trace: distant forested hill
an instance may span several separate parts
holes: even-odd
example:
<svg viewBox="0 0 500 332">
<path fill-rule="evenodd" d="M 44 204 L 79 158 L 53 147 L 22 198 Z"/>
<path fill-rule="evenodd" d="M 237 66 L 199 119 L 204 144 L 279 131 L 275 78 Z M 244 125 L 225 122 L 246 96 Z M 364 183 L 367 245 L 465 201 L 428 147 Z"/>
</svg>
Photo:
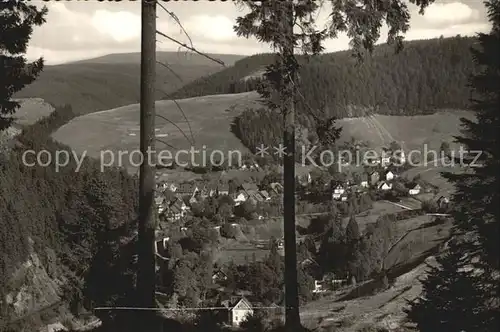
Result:
<svg viewBox="0 0 500 332">
<path fill-rule="evenodd" d="M 308 113 L 317 111 L 322 104 L 326 104 L 329 115 L 340 118 L 364 115 L 366 111 L 382 114 L 399 115 L 413 115 L 433 112 L 438 109 L 467 109 L 470 91 L 467 85 L 469 75 L 475 71 L 470 50 L 475 42 L 476 38 L 455 36 L 457 37 L 405 42 L 405 49 L 399 54 L 395 54 L 392 47 L 384 44 L 377 47 L 372 57 L 367 57 L 363 64 L 358 65 L 349 51 L 321 55 L 308 61 L 302 59 L 300 90 L 305 102 L 298 108 Z M 257 88 L 259 73 L 273 60 L 274 54 L 260 54 L 237 61 L 234 66 L 211 75 L 193 81 L 174 93 L 172 97 L 183 98 L 214 94 L 245 92 Z"/>
<path fill-rule="evenodd" d="M 130 53 L 128 54 L 114 54 L 92 59 L 58 65 L 46 66 L 38 79 L 15 95 L 16 98 L 27 98 L 32 97 L 41 98 L 54 105 L 60 105 L 71 104 L 74 112 L 78 114 L 86 114 L 98 111 L 110 109 L 139 102 L 140 90 L 140 53 Z M 156 73 L 156 99 L 168 98 L 168 94 L 197 78 L 215 73 L 223 68 L 223 66 L 199 55 L 174 52 L 157 52 L 157 61 L 169 65 L 170 69 L 158 63 Z M 211 54 L 213 58 L 221 59 L 228 66 L 233 65 L 235 61 L 243 58 L 245 56 Z"/>
</svg>

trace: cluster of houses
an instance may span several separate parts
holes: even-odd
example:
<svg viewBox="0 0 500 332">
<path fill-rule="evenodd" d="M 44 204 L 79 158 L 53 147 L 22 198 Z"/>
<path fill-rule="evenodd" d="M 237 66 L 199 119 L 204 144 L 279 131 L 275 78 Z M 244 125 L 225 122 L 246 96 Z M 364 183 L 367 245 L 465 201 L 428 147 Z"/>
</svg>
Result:
<svg viewBox="0 0 500 332">
<path fill-rule="evenodd" d="M 269 192 L 265 190 L 259 190 L 256 184 L 252 183 L 244 183 L 241 187 L 237 192 L 233 194 L 233 199 L 235 203 L 235 206 L 237 206 L 244 202 L 249 201 L 254 204 L 261 202 L 270 201 L 273 197 L 280 196 L 283 192 L 283 186 L 279 183 L 271 183 L 270 186 L 271 190 Z"/>
<path fill-rule="evenodd" d="M 364 161 L 365 165 L 370 166 L 380 166 L 383 168 L 387 168 L 392 164 L 396 164 L 401 165 L 405 164 L 407 160 L 404 151 L 400 150 L 401 151 L 392 151 L 389 149 L 383 152 L 381 156 L 370 156 L 366 154 L 364 156 Z"/>
<path fill-rule="evenodd" d="M 377 171 L 366 172 L 361 174 L 352 181 L 339 182 L 334 185 L 332 189 L 332 199 L 339 201 L 346 201 L 349 193 L 364 193 L 368 188 L 377 189 L 375 190 L 385 191 L 393 189 L 393 180 L 399 176 L 390 170 L 385 170 L 381 172 Z M 422 189 L 419 184 L 415 183 L 416 184 L 410 184 L 406 189 L 409 195 L 418 195 Z"/>
<path fill-rule="evenodd" d="M 230 195 L 236 207 L 244 202 L 249 201 L 254 204 L 269 201 L 274 197 L 279 196 L 283 193 L 283 186 L 279 183 L 271 183 L 269 191 L 259 189 L 255 183 L 244 183 L 239 189 L 232 193 L 229 192 L 229 185 L 224 183 L 203 185 L 198 185 L 194 183 L 185 183 L 178 185 L 173 183 L 161 182 L 157 186 L 155 201 L 159 214 L 164 214 L 168 220 L 178 220 L 186 216 L 190 210 L 189 205 L 203 200 L 209 197 L 224 195 Z M 164 193 L 167 190 L 172 193 L 174 198 L 169 200 Z M 188 197 L 187 205 L 185 197 Z"/>
</svg>

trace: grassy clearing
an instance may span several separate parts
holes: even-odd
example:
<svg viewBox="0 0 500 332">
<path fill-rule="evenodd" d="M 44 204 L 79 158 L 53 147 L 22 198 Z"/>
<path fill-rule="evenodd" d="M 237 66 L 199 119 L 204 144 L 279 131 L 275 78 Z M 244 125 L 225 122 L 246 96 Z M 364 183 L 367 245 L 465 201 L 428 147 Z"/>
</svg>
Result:
<svg viewBox="0 0 500 332">
<path fill-rule="evenodd" d="M 378 218 L 383 215 L 399 212 L 404 210 L 403 208 L 385 201 L 377 201 L 373 203 L 373 207 L 369 210 L 356 215 L 356 220 L 359 226 L 360 231 L 363 232 L 368 224 L 375 223 Z M 346 227 L 350 218 L 344 218 L 343 222 Z"/>
<path fill-rule="evenodd" d="M 459 134 L 460 124 L 460 117 L 472 118 L 472 113 L 465 111 L 450 111 L 439 112 L 431 115 L 407 116 L 398 116 L 376 115 L 369 117 L 363 117 L 343 119 L 337 123 L 344 128 L 341 139 L 348 140 L 352 137 L 369 142 L 372 147 L 379 147 L 388 145 L 392 139 L 403 143 L 403 149 L 408 150 L 416 149 L 423 152 L 422 145 L 427 144 L 427 150 L 435 149 L 437 152 L 443 140 L 449 142 L 451 147 L 454 148 L 453 135 Z"/>
<path fill-rule="evenodd" d="M 246 264 L 247 262 L 251 262 L 254 256 L 257 261 L 260 261 L 266 258 L 269 254 L 269 250 L 261 249 L 257 248 L 251 244 L 234 242 L 230 242 L 220 250 L 217 256 L 216 260 L 218 264 L 226 264 L 232 261 L 236 264 Z"/>
<path fill-rule="evenodd" d="M 441 165 L 436 166 L 431 162 L 430 165 L 420 166 L 412 168 L 404 172 L 402 175 L 403 176 L 409 179 L 413 179 L 416 175 L 420 176 L 421 180 L 425 181 L 439 188 L 440 195 L 453 193 L 455 187 L 443 177 L 441 173 L 444 172 L 449 172 L 454 174 L 458 174 L 464 172 L 465 168 L 457 166 L 452 167 Z"/>
<path fill-rule="evenodd" d="M 279 238 L 283 237 L 284 233 L 283 222 L 283 217 L 274 217 L 276 218 L 271 218 L 267 220 L 263 224 L 255 226 L 255 235 L 254 239 L 263 241 L 268 240 L 272 237 Z M 303 227 L 307 227 L 309 225 L 310 221 L 315 216 L 302 216 L 298 215 L 296 218 L 296 224 Z M 296 235 L 299 236 L 299 234 Z"/>
<path fill-rule="evenodd" d="M 432 225 L 432 218 L 427 216 L 423 216 L 406 220 L 402 223 L 398 224 L 399 233 L 405 238 L 394 247 L 386 258 L 385 263 L 387 267 L 392 267 L 407 263 L 419 258 L 438 246 L 449 236 L 452 225 L 451 221 L 449 220 L 442 224 L 438 225 Z"/>
<path fill-rule="evenodd" d="M 343 127 L 342 139 L 348 140 L 352 137 L 369 142 L 375 148 L 388 145 L 391 140 L 403 142 L 404 149 L 418 149 L 424 144 L 428 144 L 429 148 L 438 149 L 442 141 L 451 141 L 452 136 L 458 134 L 460 116 L 471 117 L 470 113 L 463 111 L 443 111 L 432 115 L 412 116 L 375 116 L 343 119 L 338 121 L 338 125 Z M 77 118 L 61 128 L 53 135 L 56 139 L 71 146 L 77 151 L 88 150 L 89 155 L 99 156 L 99 151 L 109 149 L 113 151 L 122 150 L 128 151 L 138 148 L 139 112 L 139 104 L 133 104 L 126 106 L 85 115 Z M 195 141 L 194 146 L 199 150 L 205 144 L 208 158 L 210 157 L 210 151 L 215 149 L 224 151 L 237 150 L 243 154 L 248 151 L 230 131 L 231 123 L 235 116 L 248 107 L 260 107 L 256 91 L 238 94 L 205 96 L 180 100 L 178 102 L 190 123 Z M 156 121 L 157 134 L 163 135 L 161 139 L 170 145 L 169 150 L 185 149 L 192 146 L 178 129 L 168 122 L 158 117 Z M 173 101 L 158 101 L 156 105 L 158 114 L 177 124 L 187 136 L 191 137 L 189 126 Z M 297 167 L 297 174 L 310 170 L 310 167 Z M 168 148 L 158 141 L 158 149 Z M 124 165 L 129 157 L 125 156 Z M 232 158 L 238 158 L 234 153 Z"/>
<path fill-rule="evenodd" d="M 177 125 L 182 131 L 160 117 L 156 118 L 156 136 L 165 136 L 158 139 L 168 143 L 170 147 L 157 141 L 157 151 L 168 150 L 171 154 L 163 154 L 164 157 L 173 157 L 169 161 L 175 158 L 175 152 L 179 150 L 189 151 L 192 146 L 199 151 L 206 150 L 206 157 L 205 161 L 198 158 L 197 162 L 210 163 L 210 151 L 217 150 L 228 152 L 224 157 L 232 157 L 236 162 L 238 157 L 237 153 L 229 153 L 229 151 L 238 151 L 243 155 L 247 150 L 241 143 L 230 131 L 230 126 L 233 118 L 247 107 L 256 106 L 256 93 L 244 93 L 235 95 L 217 95 L 186 99 L 177 102 L 190 122 L 186 122 L 182 113 L 173 101 L 156 101 L 156 110 L 158 115 L 168 119 Z M 69 145 L 79 152 L 87 151 L 87 155 L 91 156 L 100 157 L 103 150 L 113 151 L 116 157 L 115 164 L 119 164 L 118 151 L 122 151 L 121 166 L 130 165 L 130 152 L 139 149 L 139 104 L 134 104 L 127 106 L 90 114 L 76 118 L 60 128 L 54 135 L 55 139 Z M 178 160 L 185 162 L 191 159 L 186 153 L 178 155 Z M 192 131 L 195 144 L 190 143 Z M 133 163 L 138 163 L 138 159 L 131 158 Z M 202 151 L 195 154 L 202 157 Z M 225 111 L 233 107 L 232 111 Z"/>
<path fill-rule="evenodd" d="M 15 116 L 16 120 L 15 123 L 21 125 L 30 125 L 34 123 L 43 117 L 50 115 L 54 110 L 52 106 L 41 98 L 27 98 L 18 100 L 21 107 L 16 111 Z"/>
<path fill-rule="evenodd" d="M 402 197 L 401 200 L 400 204 L 411 209 L 420 209 L 422 204 L 421 205 L 421 200 L 420 200 L 415 197 Z M 431 193 L 427 194 L 428 193 L 422 195 L 429 195 L 434 198 L 434 194 Z"/>
</svg>

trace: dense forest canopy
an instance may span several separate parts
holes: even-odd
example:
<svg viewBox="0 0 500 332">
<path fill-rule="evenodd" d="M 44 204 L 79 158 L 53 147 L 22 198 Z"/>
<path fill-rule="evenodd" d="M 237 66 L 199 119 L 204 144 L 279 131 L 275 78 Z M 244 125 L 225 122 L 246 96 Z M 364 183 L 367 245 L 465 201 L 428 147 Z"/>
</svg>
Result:
<svg viewBox="0 0 500 332">
<path fill-rule="evenodd" d="M 364 115 L 368 111 L 380 114 L 401 115 L 413 115 L 432 112 L 438 109 L 463 109 L 469 106 L 470 89 L 467 85 L 468 76 L 475 72 L 470 49 L 476 41 L 474 37 L 455 37 L 405 42 L 405 47 L 401 53 L 395 55 L 392 47 L 384 44 L 376 47 L 373 56 L 367 57 L 363 64 L 358 64 L 349 51 L 345 51 L 321 55 L 315 58 L 301 58 L 302 66 L 300 73 L 300 93 L 301 97 L 299 109 L 305 112 L 313 112 L 325 105 L 329 116 L 340 118 Z M 215 94 L 237 93 L 255 90 L 258 84 L 258 73 L 274 60 L 274 54 L 259 54 L 238 61 L 231 67 L 207 77 L 202 78 L 186 85 L 170 97 L 177 98 L 184 98 Z"/>
</svg>

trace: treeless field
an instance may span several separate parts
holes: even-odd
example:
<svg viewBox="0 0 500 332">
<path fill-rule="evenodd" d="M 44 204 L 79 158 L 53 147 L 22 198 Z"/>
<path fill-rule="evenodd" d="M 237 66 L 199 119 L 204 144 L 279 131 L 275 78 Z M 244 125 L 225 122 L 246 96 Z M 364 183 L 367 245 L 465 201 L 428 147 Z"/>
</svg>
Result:
<svg viewBox="0 0 500 332">
<path fill-rule="evenodd" d="M 261 261 L 269 255 L 269 250 L 260 249 L 251 244 L 232 242 L 220 250 L 216 259 L 218 264 L 226 264 L 232 261 L 236 264 L 245 264 L 252 261 L 254 256 L 257 261 Z"/>
<path fill-rule="evenodd" d="M 432 218 L 425 216 L 414 218 L 398 222 L 398 230 L 402 239 L 401 241 L 397 243 L 386 258 L 385 263 L 387 267 L 390 267 L 406 263 L 410 261 L 418 258 L 440 245 L 449 235 L 452 225 L 451 220 L 447 220 L 444 224 L 432 225 Z"/>
<path fill-rule="evenodd" d="M 261 107 L 256 91 L 236 94 L 214 95 L 177 100 L 188 120 L 187 122 L 174 101 L 157 101 L 156 136 L 167 145 L 157 140 L 157 149 L 168 149 L 175 158 L 175 151 L 188 149 L 192 146 L 201 150 L 206 147 L 206 161 L 210 163 L 210 151 L 216 150 L 229 151 L 240 151 L 242 155 L 248 150 L 230 130 L 234 117 L 249 107 Z M 428 144 L 428 149 L 438 149 L 442 141 L 452 142 L 452 136 L 459 134 L 459 117 L 472 117 L 471 112 L 461 111 L 442 111 L 432 115 L 410 116 L 386 116 L 378 115 L 338 120 L 338 125 L 343 128 L 341 140 L 349 140 L 353 137 L 370 143 L 372 149 L 387 146 L 393 140 L 401 142 L 404 150 L 415 149 L 422 150 L 423 144 Z M 55 139 L 71 146 L 78 152 L 87 151 L 87 155 L 100 157 L 100 151 L 109 150 L 116 152 L 120 150 L 123 154 L 121 161 L 122 165 L 129 163 L 129 153 L 139 147 L 139 104 L 133 104 L 126 106 L 89 114 L 76 118 L 53 134 Z M 162 117 L 167 118 L 181 128 L 187 137 L 173 125 Z M 238 158 L 237 154 L 231 154 L 233 160 Z M 195 143 L 191 144 L 191 131 Z M 185 155 L 178 158 L 185 162 Z M 136 163 L 138 158 L 132 158 Z M 304 171 L 301 167 L 298 171 Z M 225 153 L 226 158 L 230 155 Z"/>
<path fill-rule="evenodd" d="M 427 150 L 434 150 L 439 151 L 440 144 L 444 141 L 449 142 L 451 147 L 454 148 L 453 136 L 459 134 L 461 117 L 472 119 L 473 117 L 472 112 L 464 111 L 449 110 L 438 112 L 432 115 L 402 116 L 375 115 L 363 117 L 342 119 L 337 122 L 343 129 L 341 140 L 350 140 L 351 137 L 368 142 L 372 148 L 377 148 L 383 146 L 387 146 L 392 141 L 402 142 L 402 147 L 405 151 L 410 150 L 418 150 L 423 152 L 423 145 L 427 143 Z"/>
<path fill-rule="evenodd" d="M 181 150 L 189 151 L 192 147 L 200 152 L 194 154 L 203 156 L 202 150 L 206 151 L 205 163 L 210 163 L 210 151 L 219 150 L 226 152 L 231 151 L 239 151 L 242 155 L 248 151 L 238 139 L 229 130 L 234 117 L 248 107 L 258 107 L 257 93 L 251 92 L 231 95 L 217 95 L 179 100 L 178 104 L 184 113 L 188 121 L 187 122 L 174 101 L 156 101 L 156 111 L 159 116 L 155 119 L 156 123 L 157 151 L 165 151 L 162 156 L 168 159 L 170 151 L 172 159 L 163 161 L 167 163 L 175 158 L 176 151 Z M 131 165 L 130 160 L 138 165 L 139 156 L 129 158 L 132 151 L 139 150 L 139 105 L 135 104 L 127 106 L 94 113 L 75 118 L 55 132 L 53 136 L 56 140 L 69 145 L 78 152 L 87 151 L 87 155 L 99 158 L 103 155 L 103 163 L 109 162 L 111 154 L 101 154 L 101 151 L 111 150 L 115 156 L 115 165 L 120 166 Z M 185 153 L 177 156 L 182 163 L 190 160 Z M 230 154 L 236 163 L 238 156 L 236 152 L 225 154 L 226 159 Z M 118 151 L 122 151 L 122 158 L 118 158 Z M 181 130 L 177 129 L 171 122 L 175 123 Z M 200 163 L 204 160 L 196 159 Z M 189 141 L 194 140 L 194 145 Z M 162 119 L 166 117 L 169 121 Z"/>
<path fill-rule="evenodd" d="M 261 225 L 255 226 L 255 240 L 269 240 L 271 237 L 280 238 L 284 236 L 284 226 L 282 217 L 274 217 L 267 220 Z M 303 227 L 307 227 L 314 216 L 302 215 L 304 216 L 298 215 L 296 217 L 296 224 Z M 296 235 L 298 237 L 300 236 L 297 232 Z"/>
<path fill-rule="evenodd" d="M 16 112 L 14 116 L 16 119 L 15 123 L 21 125 L 29 125 L 34 123 L 43 117 L 50 115 L 54 111 L 54 107 L 40 98 L 22 98 L 17 100 L 21 106 Z"/>
<path fill-rule="evenodd" d="M 384 201 L 374 201 L 373 204 L 372 209 L 361 213 L 355 216 L 357 222 L 359 227 L 360 231 L 363 232 L 368 224 L 375 223 L 378 218 L 383 215 L 399 212 L 404 210 L 404 208 L 398 206 Z M 344 218 L 343 222 L 346 227 L 350 218 Z"/>
<path fill-rule="evenodd" d="M 452 195 L 455 189 L 453 184 L 444 178 L 441 173 L 444 172 L 449 172 L 455 174 L 459 174 L 465 172 L 465 168 L 457 166 L 452 167 L 444 166 L 436 166 L 430 165 L 426 166 L 421 166 L 410 169 L 401 175 L 410 179 L 414 178 L 415 176 L 419 175 L 421 179 L 437 187 L 439 191 L 437 195 L 438 197 L 442 195 L 448 196 Z"/>
</svg>

